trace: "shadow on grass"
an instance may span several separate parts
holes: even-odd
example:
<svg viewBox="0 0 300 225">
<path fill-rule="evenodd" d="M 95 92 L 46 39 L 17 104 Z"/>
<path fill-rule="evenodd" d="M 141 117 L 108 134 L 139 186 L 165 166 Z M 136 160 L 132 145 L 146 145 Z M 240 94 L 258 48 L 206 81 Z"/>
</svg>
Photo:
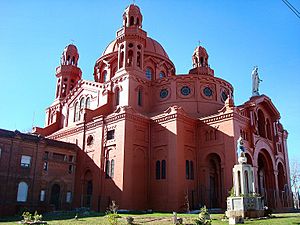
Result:
<svg viewBox="0 0 300 225">
<path fill-rule="evenodd" d="M 88 212 L 90 211 L 82 212 L 78 212 L 74 211 L 70 212 L 66 212 L 62 211 L 63 212 L 57 211 L 53 212 L 51 212 L 42 214 L 43 216 L 43 220 L 47 221 L 60 220 L 66 220 L 75 219 L 75 215 L 76 216 L 78 220 L 82 221 L 82 219 L 92 217 L 102 217 L 106 215 L 104 212 Z M 17 216 L 0 218 L 0 222 L 15 222 L 20 221 L 23 219 L 21 215 L 15 215 Z"/>
</svg>

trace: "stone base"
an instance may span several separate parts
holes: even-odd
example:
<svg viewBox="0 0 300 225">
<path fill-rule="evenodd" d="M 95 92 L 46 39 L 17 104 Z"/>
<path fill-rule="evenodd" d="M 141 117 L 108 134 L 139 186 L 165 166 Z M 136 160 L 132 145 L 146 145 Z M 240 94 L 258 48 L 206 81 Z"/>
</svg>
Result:
<svg viewBox="0 0 300 225">
<path fill-rule="evenodd" d="M 241 217 L 230 217 L 229 220 L 229 225 L 240 224 L 244 224 L 244 219 Z"/>
<path fill-rule="evenodd" d="M 234 210 L 229 210 L 225 212 L 226 216 L 229 218 L 236 218 L 234 217 L 240 218 L 238 217 L 247 218 L 245 217 L 252 218 L 256 218 L 263 217 L 264 215 L 264 210 L 250 210 L 246 211 L 238 210 L 240 211 Z"/>
</svg>

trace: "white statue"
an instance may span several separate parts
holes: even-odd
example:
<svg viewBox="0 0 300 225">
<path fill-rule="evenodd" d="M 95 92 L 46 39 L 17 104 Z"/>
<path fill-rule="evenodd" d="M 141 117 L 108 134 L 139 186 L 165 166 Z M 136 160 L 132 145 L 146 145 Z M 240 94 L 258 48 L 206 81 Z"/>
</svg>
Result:
<svg viewBox="0 0 300 225">
<path fill-rule="evenodd" d="M 244 156 L 245 151 L 243 137 L 242 139 L 241 135 L 237 141 L 237 152 L 239 158 L 243 153 Z"/>
<path fill-rule="evenodd" d="M 258 72 L 258 68 L 259 67 L 255 66 L 252 72 L 252 96 L 259 96 L 259 84 L 262 80 L 259 77 Z"/>
</svg>

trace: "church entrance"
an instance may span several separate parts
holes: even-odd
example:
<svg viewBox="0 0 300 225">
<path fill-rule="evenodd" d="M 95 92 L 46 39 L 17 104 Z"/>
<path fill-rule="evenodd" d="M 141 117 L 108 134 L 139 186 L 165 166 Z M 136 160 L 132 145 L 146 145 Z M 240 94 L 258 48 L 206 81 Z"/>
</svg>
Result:
<svg viewBox="0 0 300 225">
<path fill-rule="evenodd" d="M 220 208 L 222 207 L 221 203 L 222 199 L 221 186 L 222 188 L 221 171 L 221 161 L 220 157 L 216 154 L 210 154 L 208 158 L 209 164 L 209 177 L 208 186 L 209 184 L 208 190 L 209 202 L 208 207 L 211 208 Z"/>
<path fill-rule="evenodd" d="M 276 195 L 276 189 L 274 179 L 274 172 L 271 158 L 267 151 L 264 149 L 259 153 L 258 158 L 258 169 L 257 173 L 258 189 L 259 194 L 263 197 L 264 197 L 265 204 L 269 206 L 270 207 L 275 207 Z"/>
<path fill-rule="evenodd" d="M 87 171 L 84 176 L 83 188 L 82 195 L 82 207 L 86 207 L 90 208 L 92 205 L 93 186 L 92 173 L 90 171 Z"/>
<path fill-rule="evenodd" d="M 60 186 L 58 184 L 54 184 L 51 189 L 50 204 L 53 204 L 55 206 L 55 210 L 59 210 L 60 208 Z"/>
</svg>

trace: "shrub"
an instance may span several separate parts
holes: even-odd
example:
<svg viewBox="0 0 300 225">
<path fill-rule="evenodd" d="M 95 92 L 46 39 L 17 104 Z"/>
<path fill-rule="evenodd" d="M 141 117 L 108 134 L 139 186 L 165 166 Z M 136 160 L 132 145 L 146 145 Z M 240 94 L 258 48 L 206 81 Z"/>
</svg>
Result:
<svg viewBox="0 0 300 225">
<path fill-rule="evenodd" d="M 199 215 L 199 219 L 195 220 L 196 224 L 199 225 L 211 225 L 211 222 L 210 215 L 207 208 L 205 207 L 207 206 L 205 206 L 201 208 L 200 211 Z"/>
</svg>

